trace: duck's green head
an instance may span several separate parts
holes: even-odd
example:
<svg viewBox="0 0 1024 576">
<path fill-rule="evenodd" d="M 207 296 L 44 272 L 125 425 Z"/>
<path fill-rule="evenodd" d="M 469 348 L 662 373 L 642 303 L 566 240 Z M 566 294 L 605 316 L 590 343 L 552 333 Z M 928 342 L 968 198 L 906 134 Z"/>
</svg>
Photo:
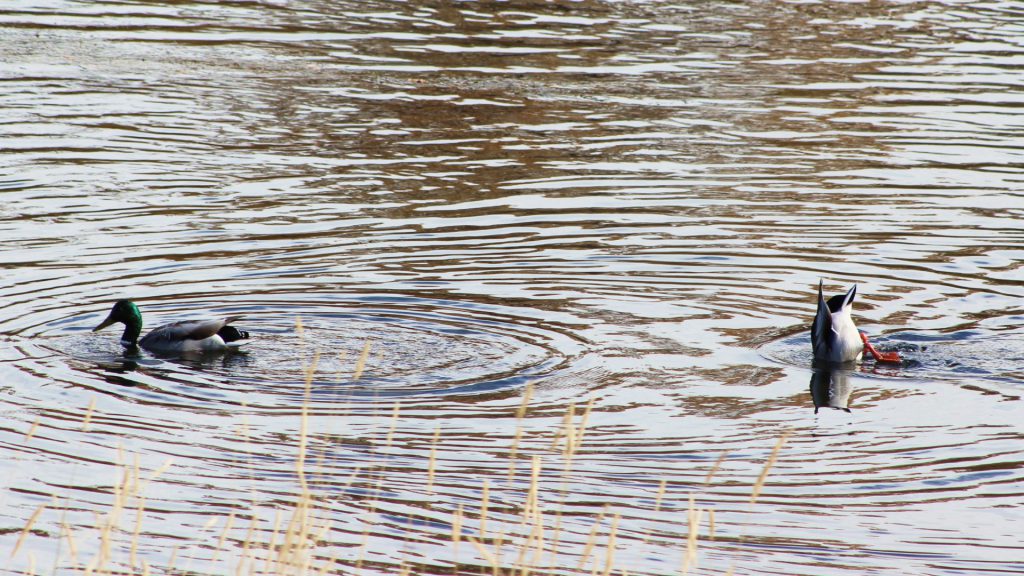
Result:
<svg viewBox="0 0 1024 576">
<path fill-rule="evenodd" d="M 125 346 L 135 346 L 142 328 L 142 317 L 138 308 L 135 303 L 129 300 L 120 300 L 115 303 L 107 317 L 97 326 L 92 330 L 95 332 L 115 323 L 121 323 L 125 324 L 126 328 L 121 340 Z"/>
</svg>

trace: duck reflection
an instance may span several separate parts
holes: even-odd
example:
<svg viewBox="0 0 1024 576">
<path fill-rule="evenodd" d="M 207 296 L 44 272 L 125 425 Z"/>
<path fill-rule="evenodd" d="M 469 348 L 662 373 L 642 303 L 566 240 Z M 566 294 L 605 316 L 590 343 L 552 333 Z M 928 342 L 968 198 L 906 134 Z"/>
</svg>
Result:
<svg viewBox="0 0 1024 576">
<path fill-rule="evenodd" d="M 828 407 L 850 412 L 849 401 L 852 388 L 850 381 L 850 376 L 853 372 L 852 368 L 846 368 L 841 364 L 816 361 L 812 367 L 812 374 L 810 384 L 810 390 L 816 415 L 820 407 Z"/>
<path fill-rule="evenodd" d="M 99 369 L 98 374 L 106 381 L 112 384 L 131 387 L 139 385 L 138 373 L 157 372 L 169 376 L 176 373 L 182 373 L 178 367 L 182 366 L 199 373 L 221 373 L 226 370 L 243 371 L 245 365 L 249 363 L 249 356 L 244 351 L 227 354 L 221 352 L 207 353 L 151 354 L 144 355 L 137 350 L 126 350 L 122 355 L 93 359 L 93 364 Z"/>
<path fill-rule="evenodd" d="M 100 371 L 100 375 L 109 383 L 121 386 L 134 386 L 138 384 L 132 380 L 129 376 L 140 368 L 136 358 L 127 357 L 100 360 L 95 362 Z"/>
</svg>

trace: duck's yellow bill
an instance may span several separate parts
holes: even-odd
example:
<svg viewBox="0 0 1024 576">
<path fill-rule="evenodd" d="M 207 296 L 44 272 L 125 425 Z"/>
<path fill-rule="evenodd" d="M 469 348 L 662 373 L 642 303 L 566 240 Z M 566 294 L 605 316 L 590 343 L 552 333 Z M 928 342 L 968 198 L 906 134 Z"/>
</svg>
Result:
<svg viewBox="0 0 1024 576">
<path fill-rule="evenodd" d="M 117 321 L 108 316 L 108 317 L 91 331 L 96 332 L 112 324 L 116 323 Z"/>
</svg>

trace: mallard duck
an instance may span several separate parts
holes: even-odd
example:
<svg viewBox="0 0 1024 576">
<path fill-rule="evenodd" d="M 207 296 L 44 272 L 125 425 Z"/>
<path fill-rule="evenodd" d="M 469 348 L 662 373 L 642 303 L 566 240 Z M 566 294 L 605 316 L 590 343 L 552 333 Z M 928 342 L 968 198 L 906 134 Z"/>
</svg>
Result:
<svg viewBox="0 0 1024 576">
<path fill-rule="evenodd" d="M 120 341 L 123 347 L 131 350 L 141 347 L 150 351 L 167 353 L 223 351 L 236 348 L 245 343 L 237 341 L 249 338 L 248 332 L 239 330 L 229 325 L 240 317 L 230 317 L 214 319 L 180 321 L 155 328 L 139 340 L 143 322 L 138 306 L 130 300 L 119 300 L 113 306 L 106 319 L 93 329 L 93 333 L 115 323 L 121 322 L 126 326 Z"/>
<path fill-rule="evenodd" d="M 866 349 L 877 362 L 901 362 L 898 353 L 892 352 L 883 353 L 876 350 L 869 342 L 866 334 L 857 330 L 852 318 L 852 305 L 856 295 L 857 288 L 856 284 L 844 295 L 836 295 L 829 298 L 827 303 L 823 296 L 821 279 L 819 283 L 817 312 L 811 327 L 812 348 L 815 359 L 835 363 L 858 362 Z"/>
</svg>

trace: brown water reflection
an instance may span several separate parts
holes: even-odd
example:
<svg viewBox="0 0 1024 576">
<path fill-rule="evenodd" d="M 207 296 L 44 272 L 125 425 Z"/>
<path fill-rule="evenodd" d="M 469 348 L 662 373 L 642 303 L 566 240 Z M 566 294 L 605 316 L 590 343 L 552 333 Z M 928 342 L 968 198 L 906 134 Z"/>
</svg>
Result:
<svg viewBox="0 0 1024 576">
<path fill-rule="evenodd" d="M 1022 572 L 1018 509 L 1022 503 L 1020 387 L 1024 377 L 1020 128 L 1022 21 L 1012 3 L 672 3 L 534 2 L 75 3 L 58 1 L 0 7 L 0 303 L 0 448 L 6 456 L 0 548 L 12 551 L 3 573 L 86 570 L 167 573 L 283 572 L 463 574 L 531 568 L 541 573 L 933 574 Z M 255 337 L 246 355 L 202 359 L 124 358 L 113 336 L 88 333 L 114 298 L 139 300 L 148 325 L 201 313 L 243 315 Z M 901 367 L 863 366 L 836 376 L 813 371 L 806 334 L 819 277 L 834 291 L 859 282 L 858 326 L 910 359 Z M 788 435 L 755 505 L 750 494 L 780 435 Z"/>
</svg>

